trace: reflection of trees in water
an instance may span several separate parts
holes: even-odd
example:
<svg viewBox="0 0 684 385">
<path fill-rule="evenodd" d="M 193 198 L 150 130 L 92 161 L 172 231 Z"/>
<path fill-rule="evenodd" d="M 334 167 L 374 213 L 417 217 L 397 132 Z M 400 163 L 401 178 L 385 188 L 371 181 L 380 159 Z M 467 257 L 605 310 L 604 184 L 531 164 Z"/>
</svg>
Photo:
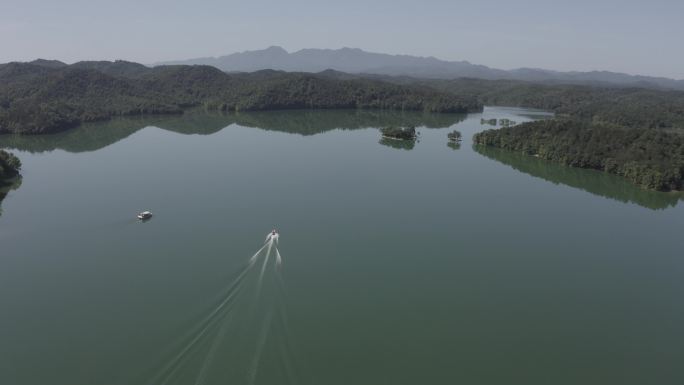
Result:
<svg viewBox="0 0 684 385">
<path fill-rule="evenodd" d="M 402 140 L 386 138 L 380 138 L 379 144 L 398 149 L 408 150 L 412 150 L 415 146 L 417 140 Z"/>
<path fill-rule="evenodd" d="M 630 202 L 651 209 L 663 209 L 676 206 L 680 199 L 684 199 L 684 193 L 670 192 L 668 193 L 642 189 L 617 176 L 599 171 L 571 167 L 558 164 L 531 156 L 487 146 L 475 145 L 474 150 L 480 154 L 509 166 L 519 171 L 557 184 L 561 184 L 580 189 L 590 193 L 623 202 Z"/>
<path fill-rule="evenodd" d="M 17 189 L 21 186 L 22 180 L 21 176 L 17 176 L 12 179 L 8 180 L 0 180 L 0 205 L 9 192 Z M 0 206 L 0 216 L 2 213 L 2 209 Z"/>
<path fill-rule="evenodd" d="M 74 153 L 98 150 L 119 141 L 148 126 L 153 126 L 182 134 L 191 134 L 208 135 L 215 133 L 232 124 L 269 130 L 304 135 L 312 135 L 338 129 L 352 130 L 373 127 L 402 126 L 423 126 L 429 128 L 448 127 L 465 119 L 466 114 L 446 114 L 374 110 L 298 110 L 228 113 L 208 112 L 196 110 L 181 115 L 115 118 L 106 122 L 88 123 L 74 129 L 57 134 L 29 136 L 21 135 L 0 135 L 0 148 L 8 148 L 31 152 L 44 152 L 59 149 Z"/>
<path fill-rule="evenodd" d="M 447 144 L 448 147 L 454 150 L 459 150 L 461 147 L 461 142 L 459 141 L 460 142 L 449 141 Z"/>
<path fill-rule="evenodd" d="M 108 121 L 96 123 L 88 123 L 74 129 L 59 133 L 44 135 L 0 135 L 0 147 L 35 153 L 51 151 L 58 149 L 74 153 L 94 151 L 112 144 L 129 136 L 147 125 L 142 119 L 119 118 Z"/>
<path fill-rule="evenodd" d="M 58 149 L 75 153 L 93 151 L 103 148 L 119 141 L 146 127 L 154 126 L 182 134 L 195 134 L 208 135 L 219 131 L 234 121 L 226 115 L 205 113 L 189 113 L 182 115 L 170 116 L 126 117 L 100 122 L 83 124 L 77 128 L 56 134 L 28 136 L 24 135 L 0 135 L 0 148 L 11 148 L 23 151 L 36 152 L 44 152 Z"/>
<path fill-rule="evenodd" d="M 337 129 L 350 130 L 378 127 L 401 126 L 405 127 L 412 126 L 418 127 L 423 126 L 429 128 L 439 128 L 448 127 L 466 119 L 466 114 L 449 114 L 425 113 L 410 111 L 368 110 L 350 110 L 305 110 L 250 112 L 242 112 L 235 115 L 237 124 L 245 126 L 303 135 L 312 135 Z"/>
</svg>

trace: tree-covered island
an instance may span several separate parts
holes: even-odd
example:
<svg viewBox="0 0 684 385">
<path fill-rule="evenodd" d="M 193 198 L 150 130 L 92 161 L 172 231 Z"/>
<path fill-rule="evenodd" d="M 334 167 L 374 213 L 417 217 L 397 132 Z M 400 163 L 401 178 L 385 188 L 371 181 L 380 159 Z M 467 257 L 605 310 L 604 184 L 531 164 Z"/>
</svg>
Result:
<svg viewBox="0 0 684 385">
<path fill-rule="evenodd" d="M 462 136 L 461 132 L 457 130 L 453 130 L 453 131 L 447 134 L 448 140 L 451 142 L 459 142 L 462 140 Z"/>
<path fill-rule="evenodd" d="M 383 138 L 401 140 L 416 140 L 418 135 L 416 131 L 415 127 L 408 127 L 404 128 L 400 127 L 387 127 L 381 129 L 382 136 Z"/>
</svg>

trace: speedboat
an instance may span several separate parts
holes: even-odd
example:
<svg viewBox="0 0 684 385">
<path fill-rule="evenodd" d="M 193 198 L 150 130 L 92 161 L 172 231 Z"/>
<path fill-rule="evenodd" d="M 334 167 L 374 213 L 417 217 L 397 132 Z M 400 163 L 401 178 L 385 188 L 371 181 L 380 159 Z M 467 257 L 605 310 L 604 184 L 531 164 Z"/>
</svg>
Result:
<svg viewBox="0 0 684 385">
<path fill-rule="evenodd" d="M 266 238 L 266 242 L 273 241 L 277 241 L 279 237 L 279 233 L 275 230 L 277 229 L 273 229 L 270 233 L 268 233 Z"/>
<path fill-rule="evenodd" d="M 143 220 L 149 219 L 152 217 L 152 213 L 149 211 L 144 211 L 140 213 L 137 216 L 138 219 Z"/>
</svg>

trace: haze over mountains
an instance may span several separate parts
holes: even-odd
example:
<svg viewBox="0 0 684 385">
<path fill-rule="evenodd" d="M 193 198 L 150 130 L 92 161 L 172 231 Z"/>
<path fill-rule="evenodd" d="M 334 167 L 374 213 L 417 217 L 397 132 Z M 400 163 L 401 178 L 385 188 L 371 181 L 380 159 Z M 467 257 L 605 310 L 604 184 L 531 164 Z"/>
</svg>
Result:
<svg viewBox="0 0 684 385">
<path fill-rule="evenodd" d="M 266 69 L 307 72 L 319 72 L 329 69 L 345 72 L 438 79 L 451 79 L 464 77 L 494 80 L 500 79 L 569 84 L 594 84 L 610 86 L 658 88 L 684 90 L 684 80 L 676 80 L 667 78 L 635 75 L 605 71 L 577 72 L 564 72 L 532 68 L 523 68 L 511 70 L 503 70 L 475 64 L 465 61 L 446 61 L 431 57 L 421 57 L 406 55 L 395 55 L 367 52 L 357 48 L 325 49 L 304 49 L 290 53 L 277 45 L 261 50 L 241 52 L 219 57 L 211 57 L 155 63 L 154 65 L 185 64 L 197 64 L 210 65 L 228 72 L 249 72 Z"/>
</svg>

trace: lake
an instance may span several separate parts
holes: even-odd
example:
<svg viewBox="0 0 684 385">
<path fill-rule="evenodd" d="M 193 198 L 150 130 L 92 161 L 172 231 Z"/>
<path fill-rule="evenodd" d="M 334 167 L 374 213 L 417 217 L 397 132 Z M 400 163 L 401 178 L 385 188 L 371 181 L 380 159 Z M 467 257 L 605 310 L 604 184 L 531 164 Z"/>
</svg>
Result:
<svg viewBox="0 0 684 385">
<path fill-rule="evenodd" d="M 131 118 L 91 124 L 61 134 L 31 137 L 0 136 L 0 147 L 12 150 L 23 162 L 23 180 L 3 199 L 0 220 L 0 383 L 17 385 L 137 384 L 556 384 L 682 384 L 684 352 L 684 202 L 681 194 L 644 191 L 616 177 L 595 171 L 569 168 L 516 153 L 472 146 L 472 134 L 491 127 L 480 119 L 507 118 L 518 122 L 549 117 L 540 111 L 488 106 L 482 114 L 459 115 L 360 111 L 279 111 L 225 115 L 196 112 L 176 117 Z M 421 136 L 415 144 L 380 139 L 379 127 L 415 124 Z M 263 248 L 266 234 L 275 227 L 280 233 L 278 244 Z M 461 145 L 449 145 L 446 135 L 455 128 L 464 133 Z M 145 209 L 155 214 L 144 223 L 134 217 Z"/>
</svg>

